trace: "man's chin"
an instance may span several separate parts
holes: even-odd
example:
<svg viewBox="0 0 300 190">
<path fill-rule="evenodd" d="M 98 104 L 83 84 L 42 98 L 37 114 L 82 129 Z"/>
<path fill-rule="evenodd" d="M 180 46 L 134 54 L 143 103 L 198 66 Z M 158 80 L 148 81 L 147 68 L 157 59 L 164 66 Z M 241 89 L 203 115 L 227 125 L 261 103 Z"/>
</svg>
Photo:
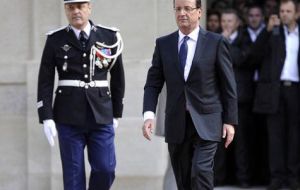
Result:
<svg viewBox="0 0 300 190">
<path fill-rule="evenodd" d="M 73 22 L 72 25 L 73 26 L 76 28 L 80 29 L 83 25 L 83 23 L 81 22 Z"/>
</svg>

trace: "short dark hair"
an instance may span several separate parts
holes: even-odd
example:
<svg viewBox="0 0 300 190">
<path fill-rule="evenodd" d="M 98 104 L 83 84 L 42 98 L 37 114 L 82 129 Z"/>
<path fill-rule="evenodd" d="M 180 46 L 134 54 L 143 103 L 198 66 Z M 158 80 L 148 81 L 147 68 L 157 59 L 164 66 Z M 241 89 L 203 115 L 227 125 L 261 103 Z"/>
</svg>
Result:
<svg viewBox="0 0 300 190">
<path fill-rule="evenodd" d="M 251 3 L 253 4 L 249 4 L 247 7 L 247 12 L 249 15 L 249 11 L 252 9 L 259 9 L 261 11 L 262 15 L 264 15 L 264 11 L 262 6 L 256 3 Z"/>
<path fill-rule="evenodd" d="M 209 16 L 215 15 L 220 19 L 221 14 L 220 13 L 218 10 L 212 9 L 208 9 L 207 12 L 207 18 L 211 17 Z"/>
<path fill-rule="evenodd" d="M 196 0 L 196 8 L 201 8 L 202 7 L 201 0 Z M 175 7 L 175 0 L 173 0 L 173 7 Z"/>
<path fill-rule="evenodd" d="M 285 3 L 292 2 L 295 6 L 295 11 L 297 11 L 297 1 L 295 0 L 281 0 L 280 2 L 280 6 Z"/>
<path fill-rule="evenodd" d="M 237 18 L 239 18 L 239 14 L 238 14 L 237 10 L 233 9 L 226 9 L 221 12 L 221 16 L 224 14 L 232 14 L 236 15 Z"/>
</svg>

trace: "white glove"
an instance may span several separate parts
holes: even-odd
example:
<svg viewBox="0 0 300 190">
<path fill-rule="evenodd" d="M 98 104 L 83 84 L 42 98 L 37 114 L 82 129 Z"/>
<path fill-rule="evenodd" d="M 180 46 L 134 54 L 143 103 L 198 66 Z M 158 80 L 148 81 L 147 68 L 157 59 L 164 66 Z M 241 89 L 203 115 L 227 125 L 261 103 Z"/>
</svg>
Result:
<svg viewBox="0 0 300 190">
<path fill-rule="evenodd" d="M 113 118 L 113 127 L 115 130 L 118 126 L 118 119 L 117 118 Z"/>
<path fill-rule="evenodd" d="M 50 119 L 48 119 L 43 121 L 44 128 L 44 132 L 51 147 L 52 145 L 52 148 L 55 144 L 54 142 L 54 138 L 57 134 L 56 127 L 54 120 Z"/>
</svg>

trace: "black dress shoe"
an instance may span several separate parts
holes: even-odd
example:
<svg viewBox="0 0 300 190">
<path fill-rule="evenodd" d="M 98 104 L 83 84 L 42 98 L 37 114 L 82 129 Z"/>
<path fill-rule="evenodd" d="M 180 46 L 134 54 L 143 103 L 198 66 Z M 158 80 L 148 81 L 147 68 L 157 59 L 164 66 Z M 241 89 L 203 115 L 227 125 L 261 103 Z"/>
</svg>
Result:
<svg viewBox="0 0 300 190">
<path fill-rule="evenodd" d="M 282 184 L 279 180 L 274 180 L 274 182 L 273 180 L 267 188 L 267 190 L 279 190 L 281 188 Z"/>
</svg>

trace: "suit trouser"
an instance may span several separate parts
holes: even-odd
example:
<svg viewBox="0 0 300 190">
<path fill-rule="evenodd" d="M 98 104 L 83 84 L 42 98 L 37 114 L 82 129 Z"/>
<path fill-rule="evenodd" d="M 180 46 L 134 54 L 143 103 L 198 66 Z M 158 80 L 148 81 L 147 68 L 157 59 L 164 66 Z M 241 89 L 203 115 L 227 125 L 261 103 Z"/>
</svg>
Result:
<svg viewBox="0 0 300 190">
<path fill-rule="evenodd" d="M 170 162 L 170 158 L 168 158 L 168 163 L 166 171 L 164 176 L 163 189 L 164 190 L 177 190 L 176 182 L 174 174 L 173 169 Z"/>
<path fill-rule="evenodd" d="M 178 190 L 212 190 L 214 185 L 213 184 L 213 167 L 214 157 L 217 147 L 218 142 L 210 141 L 206 141 L 200 138 L 195 128 L 190 115 L 187 111 L 186 120 L 186 128 L 184 141 L 180 144 L 169 143 L 168 146 L 170 157 L 176 180 Z"/>
<path fill-rule="evenodd" d="M 271 180 L 278 180 L 282 181 L 286 177 L 290 180 L 296 180 L 297 176 L 299 160 L 299 145 L 298 138 L 300 137 L 299 130 L 299 115 L 300 111 L 299 100 L 300 96 L 298 84 L 294 84 L 291 86 L 281 86 L 280 93 L 279 111 L 274 114 L 268 115 L 267 119 L 269 154 Z"/>
<path fill-rule="evenodd" d="M 89 190 L 109 190 L 115 178 L 115 168 L 116 164 L 114 144 L 114 129 L 112 124 L 106 125 L 100 125 L 95 123 L 95 119 L 90 117 L 91 118 L 86 126 L 74 126 L 62 124 L 57 124 L 58 135 L 59 139 L 60 150 L 63 172 L 64 190 L 86 190 L 86 178 L 85 174 L 84 151 L 85 147 L 87 147 L 88 158 L 91 168 L 89 183 Z"/>
<path fill-rule="evenodd" d="M 234 156 L 236 171 L 235 175 L 238 182 L 248 182 L 249 184 L 250 176 L 250 167 L 249 169 L 250 161 L 250 143 L 252 138 L 253 140 L 255 134 L 252 133 L 253 125 L 252 120 L 253 122 L 252 103 L 253 102 L 240 103 L 239 101 L 238 108 L 238 117 L 239 123 L 236 129 L 235 139 L 233 145 L 234 143 Z"/>
</svg>

